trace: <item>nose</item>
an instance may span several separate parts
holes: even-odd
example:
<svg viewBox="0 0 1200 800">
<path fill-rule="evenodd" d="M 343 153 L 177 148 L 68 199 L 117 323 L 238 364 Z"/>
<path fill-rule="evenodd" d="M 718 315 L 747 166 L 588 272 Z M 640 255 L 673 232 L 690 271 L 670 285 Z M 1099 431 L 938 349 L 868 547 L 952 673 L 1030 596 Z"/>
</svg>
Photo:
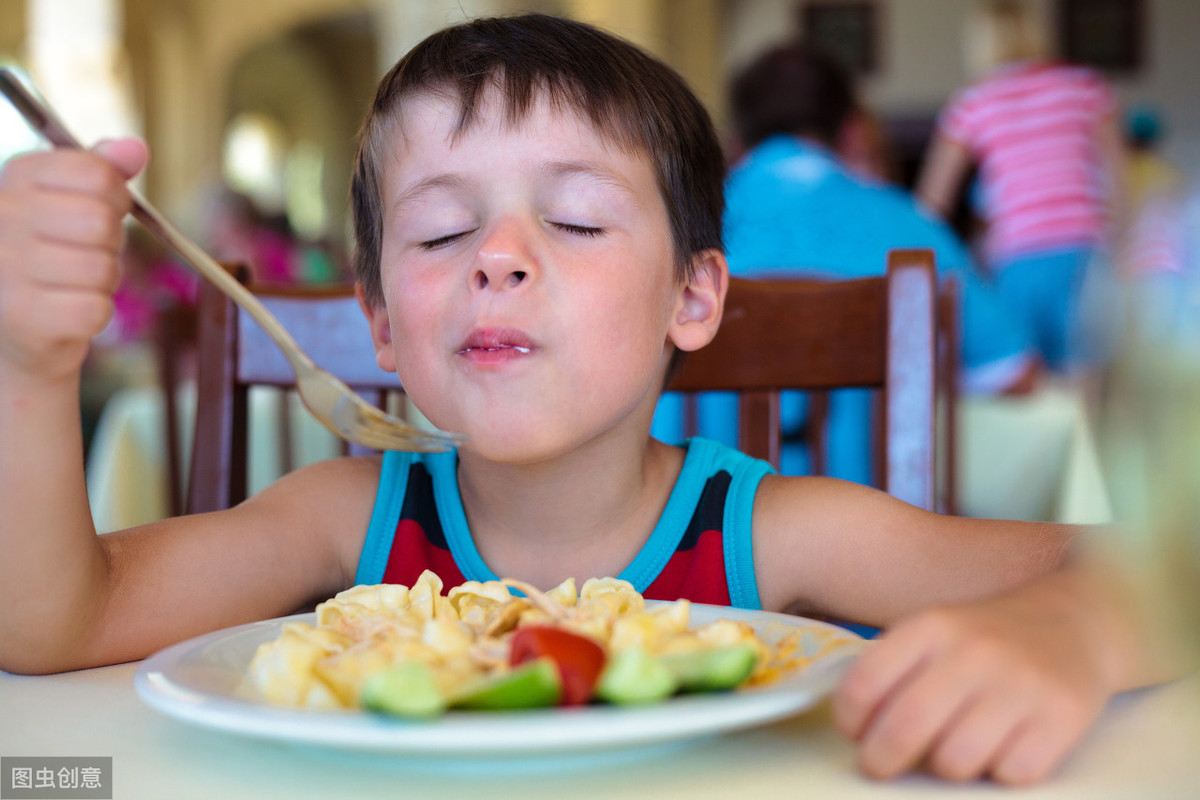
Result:
<svg viewBox="0 0 1200 800">
<path fill-rule="evenodd" d="M 501 220 L 494 224 L 486 234 L 477 251 L 471 278 L 472 290 L 491 289 L 495 291 L 515 288 L 530 281 L 535 273 L 536 257 L 531 247 L 531 235 L 517 220 Z"/>
</svg>

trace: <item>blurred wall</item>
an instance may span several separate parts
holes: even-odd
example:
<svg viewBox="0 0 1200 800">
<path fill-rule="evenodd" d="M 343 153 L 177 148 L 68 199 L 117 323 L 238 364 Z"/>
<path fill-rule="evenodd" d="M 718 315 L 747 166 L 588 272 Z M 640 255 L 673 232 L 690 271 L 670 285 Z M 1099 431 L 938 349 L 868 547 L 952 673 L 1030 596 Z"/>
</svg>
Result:
<svg viewBox="0 0 1200 800">
<path fill-rule="evenodd" d="M 145 131 L 155 156 L 147 172 L 147 193 L 184 222 L 200 217 L 203 190 L 219 182 L 222 139 L 226 126 L 237 113 L 258 104 L 272 103 L 278 116 L 300 130 L 323 129 L 317 138 L 328 143 L 328 176 L 322 187 L 332 211 L 343 211 L 356 130 L 379 76 L 414 44 L 433 31 L 473 16 L 531 10 L 567 15 L 603 26 L 649 49 L 680 70 L 707 103 L 719 110 L 723 79 L 715 54 L 719 49 L 723 0 L 364 0 L 125 0 L 126 45 L 135 80 L 136 100 L 145 113 Z M 327 35 L 340 19 L 344 25 L 356 20 L 374 40 L 373 47 L 356 46 L 351 36 L 339 47 L 336 35 Z"/>
<path fill-rule="evenodd" d="M 25 0 L 0 0 L 0 58 L 17 56 L 22 53 L 25 30 Z"/>
</svg>

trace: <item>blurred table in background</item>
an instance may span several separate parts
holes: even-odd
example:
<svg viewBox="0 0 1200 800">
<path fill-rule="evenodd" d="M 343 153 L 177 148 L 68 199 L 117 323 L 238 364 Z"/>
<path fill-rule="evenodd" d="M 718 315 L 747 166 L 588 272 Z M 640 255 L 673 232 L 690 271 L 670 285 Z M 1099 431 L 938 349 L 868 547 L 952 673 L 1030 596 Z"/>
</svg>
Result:
<svg viewBox="0 0 1200 800">
<path fill-rule="evenodd" d="M 94 521 L 99 532 L 107 532 L 162 519 L 169 515 L 167 455 L 165 440 L 164 405 L 159 388 L 152 386 L 126 388 L 112 397 L 98 422 L 87 463 L 87 487 Z M 282 475 L 281 417 L 290 425 L 292 457 L 297 466 L 340 455 L 339 441 L 311 417 L 294 394 L 257 386 L 250 391 L 248 491 L 252 495 Z M 194 384 L 186 384 L 177 395 L 185 476 L 188 470 L 196 396 Z M 286 414 L 280 412 L 285 402 L 288 408 Z"/>
<path fill-rule="evenodd" d="M 958 468 L 960 512 L 969 516 L 1099 524 L 1111 520 L 1110 505 L 1095 444 L 1080 395 L 1068 389 L 1051 385 L 1025 398 L 964 398 L 960 404 Z M 168 510 L 162 397 L 154 386 L 125 389 L 111 398 L 98 424 L 87 468 L 88 491 L 96 527 L 102 533 L 164 518 Z M 281 403 L 289 403 L 292 454 L 296 466 L 339 455 L 338 442 L 303 409 L 297 398 L 275 390 L 255 388 L 251 393 L 249 491 L 252 495 L 281 475 Z M 178 394 L 186 468 L 195 398 L 194 387 L 186 387 Z"/>
<path fill-rule="evenodd" d="M 1069 387 L 1050 384 L 1025 397 L 968 397 L 960 399 L 957 465 L 960 513 L 965 516 L 1095 524 L 1113 521 L 1110 502 L 1093 431 L 1081 392 Z"/>
</svg>

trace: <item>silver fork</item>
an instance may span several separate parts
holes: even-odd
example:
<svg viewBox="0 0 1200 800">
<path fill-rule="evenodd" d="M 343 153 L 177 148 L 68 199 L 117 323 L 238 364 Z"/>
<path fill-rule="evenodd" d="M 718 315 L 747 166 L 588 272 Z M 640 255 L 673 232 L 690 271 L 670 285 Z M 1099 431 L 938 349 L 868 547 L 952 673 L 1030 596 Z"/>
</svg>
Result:
<svg viewBox="0 0 1200 800">
<path fill-rule="evenodd" d="M 155 235 L 177 251 L 196 272 L 214 284 L 253 317 L 282 350 L 296 374 L 297 392 L 310 413 L 333 433 L 345 439 L 374 449 L 437 452 L 448 450 L 463 439 L 460 435 L 417 427 L 368 403 L 342 381 L 313 362 L 287 331 L 257 298 L 197 245 L 180 232 L 130 186 L 133 203 L 133 216 Z M 79 141 L 68 131 L 54 112 L 25 88 L 10 69 L 0 68 L 0 90 L 33 127 L 50 143 L 59 148 L 84 149 Z"/>
</svg>

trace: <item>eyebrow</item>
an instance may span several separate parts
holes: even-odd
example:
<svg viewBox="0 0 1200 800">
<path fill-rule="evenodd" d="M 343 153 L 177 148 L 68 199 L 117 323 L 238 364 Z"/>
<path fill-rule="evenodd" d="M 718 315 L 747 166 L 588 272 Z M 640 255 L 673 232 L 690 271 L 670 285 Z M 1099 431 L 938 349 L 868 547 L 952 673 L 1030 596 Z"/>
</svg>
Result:
<svg viewBox="0 0 1200 800">
<path fill-rule="evenodd" d="M 636 198 L 636 193 L 630 184 L 615 173 L 594 162 L 583 160 L 556 160 L 542 164 L 539 171 L 553 178 L 569 177 L 579 175 L 611 186 Z M 463 188 L 467 182 L 462 176 L 452 173 L 442 173 L 425 178 L 404 189 L 395 196 L 389 212 L 394 215 L 419 200 L 422 196 L 438 190 L 457 190 Z"/>
<path fill-rule="evenodd" d="M 390 214 L 395 214 L 427 194 L 436 190 L 447 189 L 453 190 L 462 188 L 466 182 L 459 176 L 449 173 L 443 173 L 425 178 L 406 188 L 394 197 Z"/>
<path fill-rule="evenodd" d="M 594 162 L 583 160 L 562 160 L 548 162 L 542 165 L 542 172 L 552 177 L 567 177 L 578 175 L 594 179 L 602 183 L 610 185 L 631 195 L 636 195 L 631 185 L 619 175 Z"/>
</svg>

